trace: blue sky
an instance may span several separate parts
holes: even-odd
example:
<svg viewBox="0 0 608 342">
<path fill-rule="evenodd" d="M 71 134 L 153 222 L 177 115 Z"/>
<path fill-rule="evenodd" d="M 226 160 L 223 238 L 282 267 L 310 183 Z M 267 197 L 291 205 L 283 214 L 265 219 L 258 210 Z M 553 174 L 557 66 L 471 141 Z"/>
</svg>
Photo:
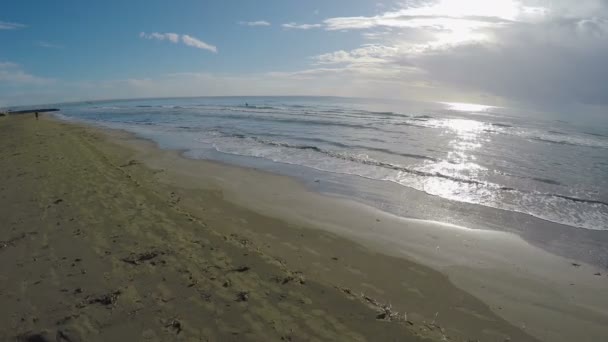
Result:
<svg viewBox="0 0 608 342">
<path fill-rule="evenodd" d="M 4 0 L 0 6 L 0 106 L 95 99 L 135 97 L 215 95 L 309 95 L 366 96 L 393 98 L 483 103 L 497 105 L 518 103 L 542 108 L 582 108 L 596 112 L 604 110 L 608 103 L 605 62 L 608 58 L 608 4 L 602 0 L 571 1 L 567 0 L 432 0 L 388 1 L 351 0 L 169 1 L 152 0 L 114 1 L 62 1 Z"/>
<path fill-rule="evenodd" d="M 356 34 L 336 34 L 328 36 L 317 30 L 311 30 L 303 34 L 275 28 L 243 26 L 237 23 L 265 20 L 278 25 L 291 22 L 319 22 L 321 14 L 331 15 L 348 8 L 347 12 L 357 14 L 370 12 L 370 1 L 266 1 L 264 6 L 259 6 L 257 1 L 116 1 L 89 2 L 77 1 L 19 1 L 4 2 L 0 21 L 27 25 L 20 29 L 0 31 L 0 44 L 5 47 L 0 53 L 2 60 L 17 61 L 33 74 L 44 77 L 79 80 L 85 76 L 92 79 L 106 79 L 140 77 L 163 73 L 209 70 L 216 72 L 254 72 L 282 68 L 286 69 L 302 67 L 306 64 L 306 57 L 329 51 L 337 46 L 348 48 L 355 47 L 359 40 Z M 190 48 L 173 46 L 138 39 L 139 32 L 172 32 L 187 34 L 217 46 L 220 53 L 216 55 Z"/>
</svg>

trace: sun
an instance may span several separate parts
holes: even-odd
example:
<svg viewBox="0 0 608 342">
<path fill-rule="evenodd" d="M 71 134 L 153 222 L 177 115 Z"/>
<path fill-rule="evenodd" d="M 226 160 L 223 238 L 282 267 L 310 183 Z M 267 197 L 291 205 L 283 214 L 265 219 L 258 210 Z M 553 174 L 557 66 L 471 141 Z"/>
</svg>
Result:
<svg viewBox="0 0 608 342">
<path fill-rule="evenodd" d="M 527 9 L 516 0 L 442 0 L 429 5 L 405 9 L 400 14 L 413 17 L 407 25 L 415 27 L 434 28 L 441 32 L 436 34 L 436 40 L 433 45 L 457 44 L 462 42 L 487 40 L 491 38 L 483 33 L 484 29 L 502 25 L 514 21 Z"/>
</svg>

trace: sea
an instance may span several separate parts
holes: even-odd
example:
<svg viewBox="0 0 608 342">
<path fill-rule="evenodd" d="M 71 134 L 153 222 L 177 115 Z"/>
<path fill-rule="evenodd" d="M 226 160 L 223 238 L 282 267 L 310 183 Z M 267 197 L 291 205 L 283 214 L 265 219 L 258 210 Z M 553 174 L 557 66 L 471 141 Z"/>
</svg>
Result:
<svg viewBox="0 0 608 342">
<path fill-rule="evenodd" d="M 85 102 L 60 105 L 59 118 L 128 131 L 155 142 L 162 148 L 180 150 L 187 158 L 208 159 L 248 167 L 254 167 L 295 177 L 311 184 L 323 179 L 331 180 L 333 186 L 324 188 L 401 215 L 406 200 L 401 196 L 369 195 L 377 188 L 420 192 L 448 203 L 455 202 L 519 213 L 575 229 L 602 231 L 608 230 L 608 126 L 578 123 L 574 112 L 571 120 L 520 109 L 461 103 L 433 103 L 327 97 L 198 97 Z"/>
</svg>

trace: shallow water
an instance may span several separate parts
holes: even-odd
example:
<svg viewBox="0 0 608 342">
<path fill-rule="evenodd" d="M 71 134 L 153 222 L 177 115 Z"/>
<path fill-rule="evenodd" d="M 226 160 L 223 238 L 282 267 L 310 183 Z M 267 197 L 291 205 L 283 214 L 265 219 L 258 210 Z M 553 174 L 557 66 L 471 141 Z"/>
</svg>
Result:
<svg viewBox="0 0 608 342">
<path fill-rule="evenodd" d="M 157 142 L 164 148 L 183 149 L 189 158 L 212 158 L 248 166 L 256 159 L 270 162 L 273 169 L 281 169 L 287 174 L 293 173 L 294 165 L 332 173 L 354 175 L 412 188 L 451 200 L 529 214 L 549 221 L 591 230 L 608 230 L 608 129 L 604 127 L 585 127 L 578 124 L 534 116 L 514 109 L 435 103 L 403 103 L 388 101 L 335 98 L 289 97 L 221 97 L 215 98 L 161 99 L 93 102 L 63 105 L 59 117 L 70 120 L 80 120 L 127 130 Z M 399 207 L 398 199 L 394 199 L 391 207 Z"/>
</svg>

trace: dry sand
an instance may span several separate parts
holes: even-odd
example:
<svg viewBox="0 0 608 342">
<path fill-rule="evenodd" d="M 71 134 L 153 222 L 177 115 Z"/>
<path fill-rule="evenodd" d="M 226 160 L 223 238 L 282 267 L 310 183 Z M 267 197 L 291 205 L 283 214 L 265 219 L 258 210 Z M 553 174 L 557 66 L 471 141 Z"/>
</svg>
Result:
<svg viewBox="0 0 608 342">
<path fill-rule="evenodd" d="M 294 207 L 284 211 L 265 195 L 271 192 L 284 203 L 309 198 L 287 190 L 294 186 L 289 179 L 208 163 L 186 160 L 119 133 L 108 134 L 86 128 L 46 119 L 35 121 L 33 116 L 0 117 L 0 226 L 0 340 L 49 341 L 216 341 L 241 340 L 454 341 L 536 341 L 522 329 L 506 321 L 485 303 L 453 285 L 446 275 L 394 253 L 379 253 L 380 248 L 342 238 L 340 232 L 361 225 L 383 225 L 374 214 L 361 210 L 351 217 L 359 221 L 351 227 L 340 227 L 320 214 L 311 218 Z M 223 184 L 234 171 L 243 183 Z M 338 205 L 333 215 L 349 219 Z M 264 187 L 255 203 L 251 203 L 257 187 Z M 599 314 L 590 318 L 602 325 L 604 317 Z"/>
</svg>

